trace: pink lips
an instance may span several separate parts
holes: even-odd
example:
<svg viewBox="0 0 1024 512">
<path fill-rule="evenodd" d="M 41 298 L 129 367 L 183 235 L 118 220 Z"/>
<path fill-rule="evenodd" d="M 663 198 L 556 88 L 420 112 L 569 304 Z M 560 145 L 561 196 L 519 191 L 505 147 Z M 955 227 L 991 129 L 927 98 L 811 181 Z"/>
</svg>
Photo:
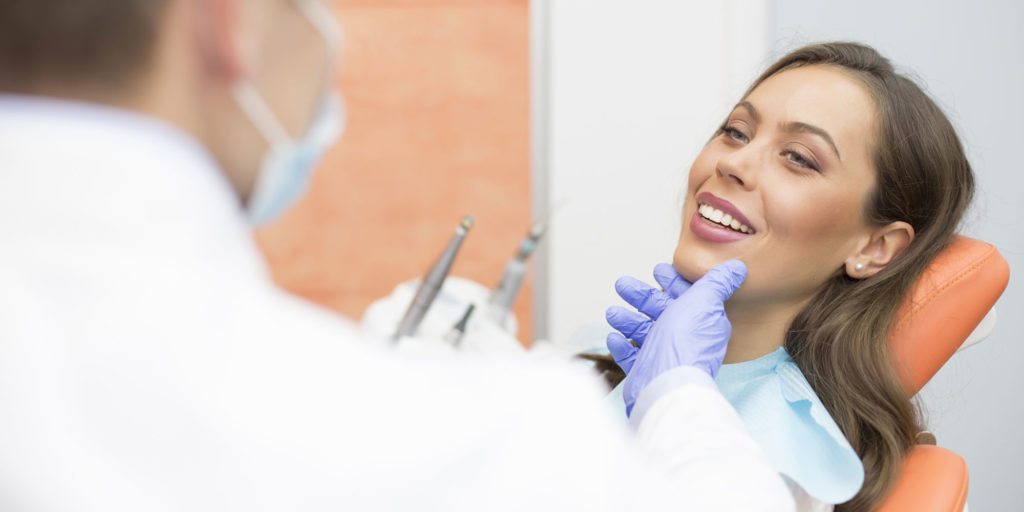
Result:
<svg viewBox="0 0 1024 512">
<path fill-rule="evenodd" d="M 712 242 L 725 243 L 737 241 L 744 239 L 752 234 L 744 233 L 727 228 L 705 220 L 696 210 L 692 215 L 690 225 L 691 230 L 700 238 Z M 729 214 L 735 219 L 749 227 L 751 223 L 739 210 L 736 206 L 726 200 L 707 192 L 701 192 L 696 198 L 698 204 L 706 204 Z"/>
</svg>

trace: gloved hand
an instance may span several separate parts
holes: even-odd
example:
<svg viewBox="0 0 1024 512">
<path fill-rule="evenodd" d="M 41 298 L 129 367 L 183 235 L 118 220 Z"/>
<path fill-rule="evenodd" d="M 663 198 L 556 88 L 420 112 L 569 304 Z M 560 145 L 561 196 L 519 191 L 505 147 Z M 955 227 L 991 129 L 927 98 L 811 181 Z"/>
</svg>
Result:
<svg viewBox="0 0 1024 512">
<path fill-rule="evenodd" d="M 660 265 L 655 272 L 656 278 L 666 289 L 662 292 L 631 278 L 622 278 L 616 284 L 617 291 L 632 305 L 652 318 L 645 321 L 639 314 L 610 307 L 607 316 L 616 321 L 612 325 L 633 339 L 641 348 L 633 347 L 624 336 L 609 335 L 609 350 L 627 373 L 623 393 L 628 415 L 644 387 L 663 373 L 680 366 L 694 366 L 714 377 L 721 366 L 731 334 L 731 326 L 725 314 L 724 303 L 746 278 L 746 266 L 738 260 L 730 260 L 714 268 L 696 282 L 688 286 L 684 279 Z"/>
<path fill-rule="evenodd" d="M 606 340 L 607 347 L 618 365 L 628 374 L 639 349 L 628 340 L 633 340 L 639 345 L 643 343 L 653 323 L 667 306 L 670 300 L 678 298 L 692 285 L 679 275 L 669 263 L 660 263 L 655 266 L 653 273 L 655 281 L 660 285 L 661 289 L 653 287 L 644 282 L 630 276 L 624 276 L 616 281 L 615 288 L 619 296 L 639 312 L 620 306 L 611 306 L 606 312 L 606 320 L 617 332 L 610 333 Z"/>
</svg>

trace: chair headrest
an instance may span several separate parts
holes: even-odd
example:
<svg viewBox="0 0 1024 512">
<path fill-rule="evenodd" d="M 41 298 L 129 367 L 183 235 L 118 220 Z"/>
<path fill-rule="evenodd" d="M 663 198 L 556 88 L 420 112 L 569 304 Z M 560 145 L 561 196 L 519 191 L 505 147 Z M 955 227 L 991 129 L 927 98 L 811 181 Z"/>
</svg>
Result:
<svg viewBox="0 0 1024 512">
<path fill-rule="evenodd" d="M 918 280 L 897 313 L 889 340 L 891 355 L 897 372 L 909 396 L 916 394 L 958 349 L 991 309 L 1004 290 L 1009 280 L 1009 267 L 1005 260 L 991 244 L 959 235 L 933 262 Z"/>
</svg>

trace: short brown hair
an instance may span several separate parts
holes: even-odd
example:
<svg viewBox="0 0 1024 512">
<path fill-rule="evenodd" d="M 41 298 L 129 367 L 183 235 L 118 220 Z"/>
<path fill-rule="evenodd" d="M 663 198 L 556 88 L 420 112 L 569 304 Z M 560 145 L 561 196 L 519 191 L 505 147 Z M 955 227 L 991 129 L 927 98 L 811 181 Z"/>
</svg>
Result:
<svg viewBox="0 0 1024 512">
<path fill-rule="evenodd" d="M 14 92 L 31 92 L 40 87 L 117 87 L 128 84 L 146 64 L 154 46 L 159 18 L 169 0 L 0 0 L 0 90 Z"/>
</svg>

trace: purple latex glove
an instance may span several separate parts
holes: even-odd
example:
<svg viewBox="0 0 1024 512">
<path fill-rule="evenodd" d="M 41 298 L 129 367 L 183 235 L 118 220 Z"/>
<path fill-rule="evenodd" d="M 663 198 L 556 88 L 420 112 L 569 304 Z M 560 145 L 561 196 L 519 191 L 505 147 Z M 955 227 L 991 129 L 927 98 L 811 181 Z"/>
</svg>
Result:
<svg viewBox="0 0 1024 512">
<path fill-rule="evenodd" d="M 747 273 L 746 266 L 738 260 L 731 260 L 715 267 L 689 287 L 675 283 L 670 278 L 664 292 L 659 291 L 630 278 L 620 279 L 615 286 L 624 299 L 647 315 L 656 319 L 644 321 L 637 316 L 608 311 L 609 318 L 616 318 L 617 330 L 620 325 L 640 347 L 624 346 L 618 337 L 609 336 L 609 349 L 627 372 L 623 393 L 628 415 L 644 387 L 663 373 L 680 366 L 694 366 L 714 377 L 721 366 L 731 334 L 731 326 L 725 314 L 724 303 L 743 282 Z M 670 276 L 662 269 L 660 282 Z M 686 282 L 677 275 L 679 281 Z"/>
<path fill-rule="evenodd" d="M 617 331 L 609 334 L 606 341 L 607 347 L 618 365 L 628 374 L 639 349 L 629 341 L 634 340 L 638 345 L 642 344 L 653 323 L 652 319 L 656 320 L 671 300 L 677 298 L 692 285 L 679 275 L 669 263 L 659 263 L 654 267 L 653 275 L 656 282 L 660 285 L 661 289 L 653 287 L 635 278 L 628 276 L 618 279 L 615 284 L 616 292 L 629 304 L 634 307 L 637 311 L 620 306 L 611 306 L 606 312 L 606 320 Z"/>
</svg>

